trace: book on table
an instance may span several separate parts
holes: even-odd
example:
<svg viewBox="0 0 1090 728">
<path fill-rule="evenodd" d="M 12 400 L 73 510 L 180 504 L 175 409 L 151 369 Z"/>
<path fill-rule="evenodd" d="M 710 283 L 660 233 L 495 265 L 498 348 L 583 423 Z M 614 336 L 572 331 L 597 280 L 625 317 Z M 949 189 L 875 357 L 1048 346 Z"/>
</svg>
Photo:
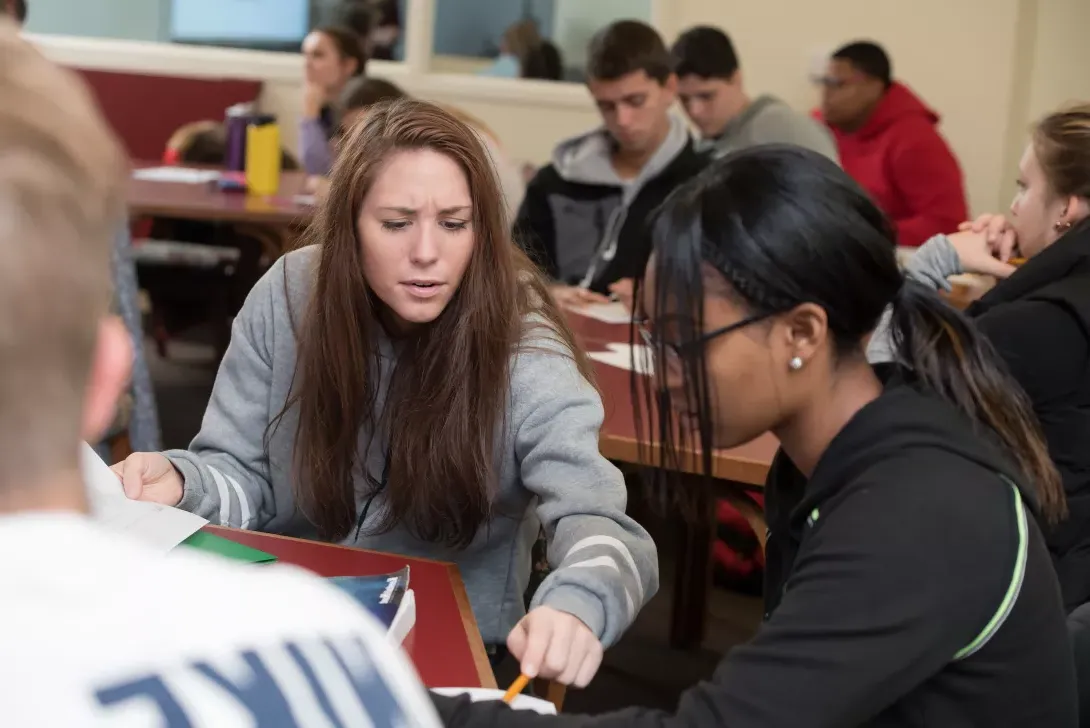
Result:
<svg viewBox="0 0 1090 728">
<path fill-rule="evenodd" d="M 410 568 L 406 566 L 399 571 L 381 575 L 331 577 L 330 581 L 350 595 L 374 616 L 386 627 L 391 642 L 400 646 L 414 625 L 416 616 L 414 591 L 409 587 Z"/>
</svg>

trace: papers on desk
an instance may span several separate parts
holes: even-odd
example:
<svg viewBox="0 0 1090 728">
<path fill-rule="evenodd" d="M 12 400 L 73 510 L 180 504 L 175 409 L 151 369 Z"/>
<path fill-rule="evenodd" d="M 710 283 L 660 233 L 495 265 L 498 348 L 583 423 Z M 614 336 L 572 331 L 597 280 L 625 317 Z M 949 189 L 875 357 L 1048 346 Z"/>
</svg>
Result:
<svg viewBox="0 0 1090 728">
<path fill-rule="evenodd" d="M 120 480 L 89 445 L 83 442 L 81 454 L 81 470 L 87 490 L 93 519 L 107 529 L 128 535 L 159 551 L 166 553 L 204 526 L 207 520 L 185 511 L 152 503 L 131 500 L 125 496 Z"/>
<path fill-rule="evenodd" d="M 204 184 L 218 180 L 220 176 L 220 171 L 193 168 L 169 166 L 136 169 L 132 175 L 134 179 L 145 181 L 191 184 Z"/>
<path fill-rule="evenodd" d="M 590 304 L 571 308 L 572 312 L 607 323 L 616 324 L 629 324 L 632 319 L 632 314 L 624 304 L 619 302 L 610 302 L 612 303 Z"/>
<path fill-rule="evenodd" d="M 590 352 L 588 355 L 591 359 L 626 370 L 633 371 L 633 364 L 637 373 L 652 376 L 654 372 L 651 349 L 644 345 L 637 345 L 633 346 L 625 343 L 608 343 L 606 352 Z M 633 362 L 633 354 L 635 354 L 635 361 Z"/>
<path fill-rule="evenodd" d="M 497 689 L 475 688 L 433 688 L 431 692 L 448 697 L 457 697 L 461 695 L 467 695 L 472 702 L 502 700 L 505 692 Z M 511 709 L 535 712 L 544 715 L 556 715 L 556 709 L 553 704 L 539 698 L 523 694 L 516 696 L 510 705 Z"/>
</svg>

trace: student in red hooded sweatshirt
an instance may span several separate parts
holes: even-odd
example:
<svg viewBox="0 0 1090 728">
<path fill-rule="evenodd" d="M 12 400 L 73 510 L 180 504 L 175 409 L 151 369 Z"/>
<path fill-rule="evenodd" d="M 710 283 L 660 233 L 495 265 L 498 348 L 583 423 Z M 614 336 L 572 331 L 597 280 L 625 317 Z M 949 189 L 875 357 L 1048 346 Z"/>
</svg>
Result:
<svg viewBox="0 0 1090 728">
<path fill-rule="evenodd" d="M 968 215 L 962 172 L 952 151 L 937 129 L 939 115 L 928 107 L 906 86 L 893 80 L 890 60 L 882 47 L 870 42 L 854 42 L 841 48 L 831 56 L 826 74 L 820 81 L 823 88 L 821 117 L 834 133 L 843 168 L 864 188 L 895 225 L 900 246 L 917 247 L 935 234 L 955 229 Z"/>
</svg>

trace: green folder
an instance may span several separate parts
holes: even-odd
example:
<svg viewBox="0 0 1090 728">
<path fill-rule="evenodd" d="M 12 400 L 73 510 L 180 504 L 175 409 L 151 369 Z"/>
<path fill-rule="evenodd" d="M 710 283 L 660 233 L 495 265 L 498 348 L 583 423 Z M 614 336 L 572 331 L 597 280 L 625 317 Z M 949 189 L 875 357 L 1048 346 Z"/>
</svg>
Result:
<svg viewBox="0 0 1090 728">
<path fill-rule="evenodd" d="M 226 558 L 244 562 L 258 564 L 276 562 L 276 557 L 267 553 L 202 530 L 194 533 L 183 541 L 181 545 L 218 555 Z"/>
</svg>

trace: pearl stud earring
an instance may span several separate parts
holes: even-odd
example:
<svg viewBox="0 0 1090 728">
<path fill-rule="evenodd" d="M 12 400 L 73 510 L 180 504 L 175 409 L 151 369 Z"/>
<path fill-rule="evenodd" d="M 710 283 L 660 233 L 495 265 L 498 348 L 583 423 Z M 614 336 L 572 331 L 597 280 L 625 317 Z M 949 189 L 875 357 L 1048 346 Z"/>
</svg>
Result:
<svg viewBox="0 0 1090 728">
<path fill-rule="evenodd" d="M 794 371 L 797 371 L 801 369 L 803 365 L 803 361 L 801 357 L 796 356 L 789 360 L 789 368 Z"/>
</svg>

